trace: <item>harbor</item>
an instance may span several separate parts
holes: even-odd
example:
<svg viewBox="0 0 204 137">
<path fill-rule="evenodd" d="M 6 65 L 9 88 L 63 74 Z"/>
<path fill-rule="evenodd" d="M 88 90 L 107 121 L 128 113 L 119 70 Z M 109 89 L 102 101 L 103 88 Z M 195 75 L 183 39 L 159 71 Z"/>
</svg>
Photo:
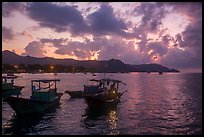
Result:
<svg viewBox="0 0 204 137">
<path fill-rule="evenodd" d="M 202 135 L 202 36 L 202 2 L 103 2 L 2 2 L 2 97 L 2 135 Z"/>
<path fill-rule="evenodd" d="M 115 135 L 126 134 L 130 135 L 139 134 L 164 134 L 168 135 L 177 134 L 200 134 L 202 131 L 202 109 L 201 105 L 202 97 L 200 96 L 201 90 L 197 85 L 201 84 L 201 79 L 199 79 L 200 74 L 166 74 L 160 75 L 156 74 L 136 73 L 119 73 L 105 74 L 108 77 L 122 81 L 128 85 L 121 84 L 119 88 L 121 93 L 122 91 L 129 90 L 120 97 L 120 101 L 116 106 L 112 106 L 101 108 L 92 108 L 90 109 L 86 103 L 84 98 L 73 98 L 64 92 L 67 90 L 73 91 L 79 91 L 84 88 L 93 77 L 92 74 L 76 73 L 77 74 L 66 73 L 55 75 L 51 73 L 37 74 L 22 73 L 18 74 L 19 78 L 15 80 L 15 84 L 25 86 L 22 90 L 20 97 L 25 98 L 30 98 L 31 94 L 31 80 L 42 78 L 51 79 L 61 79 L 57 84 L 58 93 L 63 93 L 60 99 L 60 104 L 54 107 L 53 109 L 41 114 L 36 114 L 26 115 L 22 117 L 18 117 L 15 112 L 7 103 L 2 101 L 2 134 L 5 135 L 12 134 L 17 135 L 21 134 L 30 135 L 39 135 L 37 134 L 46 135 L 93 135 L 97 134 L 108 135 Z M 105 75 L 97 73 L 94 79 L 103 79 Z M 192 88 L 197 87 L 196 93 L 192 94 L 188 89 Z M 197 78 L 193 84 L 188 82 L 193 78 Z M 197 124 L 199 127 L 191 127 L 190 124 Z M 167 81 L 169 82 L 169 86 L 164 86 Z M 189 109 L 189 105 L 197 107 Z M 175 129 L 180 126 L 180 131 Z M 189 98 L 192 102 L 188 102 Z M 177 108 L 182 108 L 182 112 L 181 110 Z M 185 81 L 182 77 L 186 79 Z M 188 87 L 187 89 L 183 87 Z"/>
</svg>

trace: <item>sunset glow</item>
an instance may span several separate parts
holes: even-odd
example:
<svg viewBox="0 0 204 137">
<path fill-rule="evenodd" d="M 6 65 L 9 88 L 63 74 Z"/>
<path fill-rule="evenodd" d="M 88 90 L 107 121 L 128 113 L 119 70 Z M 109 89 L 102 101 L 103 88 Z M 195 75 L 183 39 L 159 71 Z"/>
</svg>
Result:
<svg viewBox="0 0 204 137">
<path fill-rule="evenodd" d="M 43 3 L 3 2 L 2 9 L 2 50 L 9 50 L 21 55 L 27 55 L 36 57 L 69 58 L 80 60 L 107 60 L 113 58 L 118 59 L 128 64 L 144 63 L 160 63 L 168 67 L 183 68 L 189 69 L 194 68 L 201 70 L 202 66 L 202 18 L 202 3 L 169 3 L 167 2 L 163 3 L 129 2 L 91 3 L 87 2 L 71 3 L 67 2 L 47 3 Z"/>
</svg>

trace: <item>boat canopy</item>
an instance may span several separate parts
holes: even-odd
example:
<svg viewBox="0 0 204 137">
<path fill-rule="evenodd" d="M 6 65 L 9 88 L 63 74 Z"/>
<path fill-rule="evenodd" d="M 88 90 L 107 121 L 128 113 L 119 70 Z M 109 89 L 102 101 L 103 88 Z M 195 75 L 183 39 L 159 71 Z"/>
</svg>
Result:
<svg viewBox="0 0 204 137">
<path fill-rule="evenodd" d="M 13 79 L 18 78 L 18 76 L 2 76 L 2 79 Z"/>
<path fill-rule="evenodd" d="M 41 80 L 31 80 L 31 91 L 34 92 L 32 91 L 37 91 L 38 89 L 38 91 L 43 89 L 47 89 L 50 90 L 54 83 L 54 89 L 56 90 L 57 89 L 56 86 L 56 82 L 61 80 L 59 79 L 43 79 Z M 45 83 L 49 85 L 46 87 L 42 87 L 42 84 L 40 83 Z M 35 84 L 39 83 L 38 84 L 38 85 Z"/>
<path fill-rule="evenodd" d="M 12 84 L 13 86 L 14 82 L 14 78 L 15 79 L 19 76 L 2 76 L 2 84 Z"/>
<path fill-rule="evenodd" d="M 42 80 L 33 80 L 30 82 L 37 82 L 48 83 L 54 81 L 60 81 L 60 79 L 46 79 Z"/>
</svg>

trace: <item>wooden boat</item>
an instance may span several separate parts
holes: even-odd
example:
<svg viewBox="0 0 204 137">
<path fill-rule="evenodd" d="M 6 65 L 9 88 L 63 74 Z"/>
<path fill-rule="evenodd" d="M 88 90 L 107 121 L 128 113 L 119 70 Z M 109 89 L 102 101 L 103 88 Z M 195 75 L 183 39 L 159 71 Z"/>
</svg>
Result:
<svg viewBox="0 0 204 137">
<path fill-rule="evenodd" d="M 15 75 L 14 74 L 13 72 L 9 72 L 8 71 L 7 76 L 10 76 L 19 77 Z"/>
<path fill-rule="evenodd" d="M 71 98 L 83 98 L 84 96 L 84 94 L 88 93 L 88 95 L 90 91 L 94 91 L 94 93 L 96 89 L 98 85 L 97 84 L 99 83 L 95 83 L 95 84 L 92 82 L 98 82 L 98 80 L 91 79 L 90 81 L 89 79 L 88 85 L 84 86 L 84 90 L 74 91 L 72 91 L 68 90 L 64 92 L 68 94 L 69 94 Z M 90 89 L 87 88 L 88 86 L 89 88 Z M 89 92 L 86 91 L 90 90 L 89 91 Z M 94 88 L 95 86 L 96 88 Z M 93 88 L 90 88 L 91 87 Z"/>
<path fill-rule="evenodd" d="M 75 98 L 82 98 L 83 96 L 83 91 L 79 90 L 81 91 L 71 91 L 68 90 L 64 92 L 70 95 L 70 97 Z"/>
<path fill-rule="evenodd" d="M 98 83 L 92 83 L 95 82 L 100 82 L 97 80 L 91 79 L 90 81 L 89 79 L 88 85 L 84 86 L 84 90 L 76 91 L 72 91 L 68 90 L 64 92 L 68 94 L 72 97 L 70 98 L 83 98 L 84 96 L 84 94 L 88 94 L 92 91 L 95 92 L 97 88 L 98 84 L 97 86 Z"/>
<path fill-rule="evenodd" d="M 8 75 L 6 76 L 2 76 L 2 98 L 7 97 L 13 95 L 17 95 L 17 97 L 20 93 L 21 95 L 21 92 L 24 87 L 25 86 L 18 86 L 14 85 L 14 79 L 15 79 L 19 76 L 10 75 L 10 76 Z"/>
<path fill-rule="evenodd" d="M 118 104 L 120 100 L 120 98 L 127 90 L 121 93 L 118 92 L 119 84 L 120 83 L 126 84 L 121 81 L 113 79 L 105 78 L 107 79 L 96 80 L 92 79 L 92 81 L 98 82 L 98 85 L 85 85 L 84 88 L 83 96 L 84 96 L 86 104 L 90 107 L 101 107 L 113 105 L 114 106 Z M 109 87 L 110 84 L 110 89 Z"/>
<path fill-rule="evenodd" d="M 31 92 L 32 90 L 32 96 L 31 94 L 30 98 L 11 97 L 7 97 L 3 100 L 8 103 L 12 109 L 16 112 L 17 115 L 27 115 L 37 113 L 41 113 L 46 111 L 47 110 L 51 109 L 56 106 L 59 105 L 61 96 L 64 94 L 62 93 L 57 93 L 56 82 L 61 80 L 57 79 L 51 79 L 49 80 L 32 80 L 31 83 L 32 87 Z M 47 87 L 43 87 L 41 86 L 45 84 L 49 86 Z"/>
</svg>

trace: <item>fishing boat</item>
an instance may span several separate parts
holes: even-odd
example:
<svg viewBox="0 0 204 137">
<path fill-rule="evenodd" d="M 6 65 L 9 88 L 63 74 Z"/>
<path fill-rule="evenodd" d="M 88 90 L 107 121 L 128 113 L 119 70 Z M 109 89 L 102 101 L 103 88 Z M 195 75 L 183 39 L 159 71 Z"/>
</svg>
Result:
<svg viewBox="0 0 204 137">
<path fill-rule="evenodd" d="M 97 90 L 98 84 L 99 81 L 94 79 L 91 79 L 89 80 L 87 85 L 85 85 L 83 90 L 74 91 L 68 90 L 65 91 L 65 93 L 70 94 L 68 95 L 72 98 L 83 98 L 85 93 L 89 94 L 89 92 L 94 91 L 95 92 Z"/>
<path fill-rule="evenodd" d="M 104 107 L 112 105 L 117 105 L 119 102 L 121 97 L 127 90 L 123 92 L 122 93 L 118 92 L 119 84 L 121 83 L 125 85 L 127 85 L 121 81 L 113 79 L 107 78 L 106 78 L 98 80 L 94 79 L 90 80 L 99 84 L 91 85 L 84 85 L 84 89 L 83 94 L 85 101 L 88 106 L 92 108 L 93 107 L 98 107 L 96 108 Z"/>
<path fill-rule="evenodd" d="M 83 91 L 82 90 L 78 91 L 74 91 L 66 90 L 65 93 L 70 94 L 68 95 L 72 98 L 82 98 L 83 96 Z"/>
<path fill-rule="evenodd" d="M 29 98 L 11 97 L 13 96 L 7 97 L 3 100 L 8 103 L 12 109 L 16 112 L 17 115 L 27 115 L 31 114 L 32 115 L 35 113 L 41 113 L 46 111 L 52 109 L 60 104 L 60 99 L 63 94 L 64 93 L 58 93 L 57 90 L 56 86 L 56 82 L 61 81 L 58 79 L 48 79 L 44 80 L 33 80 L 31 81 L 31 85 L 32 89 L 31 90 L 32 94 Z"/>
<path fill-rule="evenodd" d="M 84 96 L 84 94 L 88 94 L 93 91 L 94 92 L 97 90 L 98 86 L 99 82 L 98 84 L 99 81 L 94 79 L 91 79 L 89 80 L 87 85 L 85 85 L 83 90 L 74 91 L 68 90 L 65 91 L 65 93 L 70 94 L 68 95 L 72 98 L 83 98 Z"/>
<path fill-rule="evenodd" d="M 6 76 L 2 76 L 2 98 L 7 97 L 13 95 L 15 95 L 20 96 L 18 95 L 22 93 L 21 92 L 24 87 L 25 86 L 20 86 L 14 85 L 14 79 L 15 79 L 19 76 L 13 76 L 15 75 L 10 76 L 8 75 Z"/>
<path fill-rule="evenodd" d="M 7 76 L 10 76 L 19 77 L 15 75 L 14 74 L 13 72 L 9 72 L 8 71 Z"/>
</svg>

